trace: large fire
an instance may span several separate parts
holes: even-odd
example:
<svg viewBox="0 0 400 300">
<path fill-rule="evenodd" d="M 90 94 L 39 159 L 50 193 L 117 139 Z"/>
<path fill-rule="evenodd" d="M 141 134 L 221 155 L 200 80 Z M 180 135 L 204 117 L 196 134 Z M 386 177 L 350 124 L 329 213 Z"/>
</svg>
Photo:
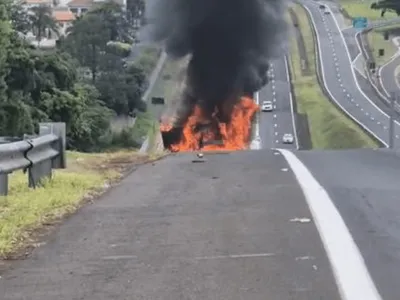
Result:
<svg viewBox="0 0 400 300">
<path fill-rule="evenodd" d="M 249 97 L 243 97 L 233 108 L 229 123 L 221 123 L 216 117 L 217 112 L 215 111 L 211 118 L 206 118 L 200 106 L 195 106 L 192 112 L 183 127 L 179 141 L 169 146 L 170 150 L 174 152 L 183 151 L 193 151 L 202 149 L 202 151 L 225 150 L 240 150 L 247 149 L 251 132 L 251 125 L 252 117 L 259 108 L 257 104 Z M 173 129 L 173 125 L 163 123 L 160 128 L 162 132 L 168 132 Z"/>
</svg>

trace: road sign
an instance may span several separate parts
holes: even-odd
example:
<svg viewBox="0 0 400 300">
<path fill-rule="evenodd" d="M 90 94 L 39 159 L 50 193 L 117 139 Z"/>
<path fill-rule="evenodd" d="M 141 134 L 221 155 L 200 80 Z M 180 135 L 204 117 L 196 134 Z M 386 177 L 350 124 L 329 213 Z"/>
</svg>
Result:
<svg viewBox="0 0 400 300">
<path fill-rule="evenodd" d="M 352 23 L 354 28 L 357 28 L 362 29 L 367 27 L 368 23 L 368 22 L 367 18 L 363 17 L 356 17 L 355 19 L 354 17 Z"/>
</svg>

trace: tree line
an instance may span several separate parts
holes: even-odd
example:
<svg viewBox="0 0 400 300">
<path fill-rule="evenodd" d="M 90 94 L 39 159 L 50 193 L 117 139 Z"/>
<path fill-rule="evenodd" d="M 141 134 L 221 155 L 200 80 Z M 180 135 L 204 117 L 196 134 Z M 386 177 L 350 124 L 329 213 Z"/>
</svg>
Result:
<svg viewBox="0 0 400 300">
<path fill-rule="evenodd" d="M 131 115 L 138 111 L 146 111 L 146 105 L 142 100 L 142 96 L 147 86 L 147 77 L 156 63 L 158 50 L 150 49 L 134 62 L 129 62 L 128 55 L 136 33 L 133 29 L 131 19 L 139 14 L 137 11 L 125 13 L 117 3 L 107 2 L 99 5 L 74 21 L 65 38 L 60 38 L 56 48 L 44 50 L 33 46 L 23 38 L 28 31 L 34 32 L 39 41 L 50 30 L 57 35 L 57 24 L 53 18 L 51 9 L 45 5 L 26 10 L 10 1 L 0 4 L 0 136 L 21 136 L 25 133 L 34 133 L 37 129 L 38 123 L 45 121 L 63 122 L 67 123 L 68 148 L 84 151 L 96 151 L 115 144 L 118 139 L 111 131 L 110 121 L 114 115 Z M 142 1 L 133 1 L 140 6 L 141 13 L 144 9 Z"/>
</svg>

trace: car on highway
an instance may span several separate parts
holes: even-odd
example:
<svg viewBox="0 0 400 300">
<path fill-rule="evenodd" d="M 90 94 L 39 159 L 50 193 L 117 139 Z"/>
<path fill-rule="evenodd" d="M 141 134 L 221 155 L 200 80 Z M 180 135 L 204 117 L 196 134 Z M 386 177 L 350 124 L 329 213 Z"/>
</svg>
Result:
<svg viewBox="0 0 400 300">
<path fill-rule="evenodd" d="M 321 9 L 325 9 L 325 5 L 322 5 L 322 4 L 318 7 Z"/>
<path fill-rule="evenodd" d="M 288 133 L 284 134 L 282 138 L 282 142 L 285 144 L 292 144 L 294 142 L 294 138 L 292 134 Z"/>
<path fill-rule="evenodd" d="M 330 13 L 330 11 L 325 10 L 324 13 L 325 15 L 329 15 Z"/>
<path fill-rule="evenodd" d="M 264 101 L 262 105 L 262 111 L 265 112 L 271 112 L 273 109 L 272 102 L 270 101 Z"/>
</svg>

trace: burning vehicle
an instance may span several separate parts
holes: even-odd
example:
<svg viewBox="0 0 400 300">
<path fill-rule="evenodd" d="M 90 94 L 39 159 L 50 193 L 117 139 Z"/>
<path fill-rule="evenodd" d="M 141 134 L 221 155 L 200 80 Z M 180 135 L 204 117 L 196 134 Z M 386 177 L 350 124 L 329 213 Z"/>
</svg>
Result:
<svg viewBox="0 0 400 300">
<path fill-rule="evenodd" d="M 248 148 L 253 117 L 259 108 L 252 98 L 253 94 L 268 82 L 269 60 L 275 55 L 281 55 L 281 41 L 285 39 L 286 25 L 284 18 L 285 2 L 281 0 L 155 0 L 154 4 L 149 10 L 147 19 L 151 21 L 148 27 L 149 33 L 153 40 L 162 44 L 170 58 L 179 59 L 190 56 L 186 72 L 185 89 L 181 96 L 179 108 L 174 118 L 163 119 L 160 126 L 165 147 L 172 151 L 221 150 L 240 150 Z"/>
</svg>

